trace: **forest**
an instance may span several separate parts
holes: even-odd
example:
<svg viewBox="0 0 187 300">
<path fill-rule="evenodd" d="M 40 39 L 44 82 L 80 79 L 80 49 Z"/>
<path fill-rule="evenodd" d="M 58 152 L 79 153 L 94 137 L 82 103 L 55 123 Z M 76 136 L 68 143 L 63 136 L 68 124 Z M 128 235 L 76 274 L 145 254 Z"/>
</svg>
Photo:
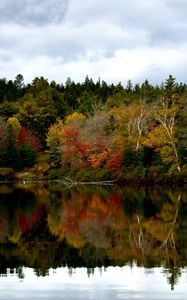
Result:
<svg viewBox="0 0 187 300">
<path fill-rule="evenodd" d="M 186 186 L 187 182 L 187 83 L 177 83 L 175 78 L 171 74 L 161 85 L 151 85 L 147 79 L 141 84 L 133 84 L 130 79 L 125 86 L 120 83 L 116 84 L 109 84 L 99 79 L 96 83 L 86 75 L 84 83 L 76 83 L 68 78 L 64 84 L 51 81 L 42 77 L 35 77 L 31 83 L 25 84 L 23 75 L 18 74 L 14 80 L 0 79 L 0 180 L 56 180 L 67 178 L 78 181 L 107 181 L 112 180 L 118 183 L 137 184 L 146 184 L 150 185 L 159 184 Z"/>
</svg>

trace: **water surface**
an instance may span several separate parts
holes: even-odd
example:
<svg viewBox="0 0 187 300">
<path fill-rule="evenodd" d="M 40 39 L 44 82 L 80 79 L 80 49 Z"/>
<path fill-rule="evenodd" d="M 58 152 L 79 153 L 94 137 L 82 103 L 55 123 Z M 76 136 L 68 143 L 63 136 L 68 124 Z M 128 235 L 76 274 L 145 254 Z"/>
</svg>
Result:
<svg viewBox="0 0 187 300">
<path fill-rule="evenodd" d="M 173 191 L 114 187 L 84 186 L 78 186 L 71 188 L 59 185 L 39 184 L 19 184 L 15 185 L 0 185 L 0 299 L 55 299 L 116 299 L 186 299 L 187 285 L 187 276 L 186 272 L 187 260 L 187 242 L 186 238 L 187 228 L 187 193 L 183 191 Z"/>
</svg>

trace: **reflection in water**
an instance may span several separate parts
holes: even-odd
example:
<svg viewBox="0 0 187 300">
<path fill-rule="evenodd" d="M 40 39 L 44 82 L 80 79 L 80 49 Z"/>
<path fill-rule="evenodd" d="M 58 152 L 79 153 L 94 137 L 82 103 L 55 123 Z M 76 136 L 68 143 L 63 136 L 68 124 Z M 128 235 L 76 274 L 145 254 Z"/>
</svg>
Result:
<svg viewBox="0 0 187 300">
<path fill-rule="evenodd" d="M 37 299 L 64 299 L 69 300 L 78 299 L 82 300 L 95 299 L 109 300 L 124 299 L 135 299 L 139 298 L 148 300 L 153 299 L 179 299 L 181 300 L 186 299 L 187 285 L 185 284 L 185 275 L 183 274 L 180 279 L 178 284 L 175 289 L 175 292 L 171 291 L 169 287 L 161 275 L 161 268 L 155 268 L 146 273 L 144 268 L 133 266 L 133 268 L 126 266 L 121 268 L 117 267 L 109 267 L 104 270 L 101 270 L 95 267 L 94 274 L 88 277 L 87 272 L 85 268 L 76 268 L 70 277 L 68 268 L 59 268 L 54 272 L 53 270 L 49 270 L 49 276 L 41 277 L 36 277 L 31 269 L 25 268 L 23 270 L 25 277 L 23 281 L 14 275 L 8 277 L 0 278 L 1 286 L 1 290 L 0 299 L 26 299 L 30 300 Z"/>
<path fill-rule="evenodd" d="M 87 272 L 85 268 L 76 268 L 73 272 L 72 276 L 69 276 L 68 268 L 60 268 L 55 271 L 51 270 L 49 272 L 49 276 L 41 277 L 36 277 L 31 269 L 26 268 L 22 269 L 25 275 L 24 281 L 20 280 L 15 276 L 0 278 L 1 286 L 1 290 L 0 299 L 63 299 L 70 300 L 78 299 L 82 300 L 95 299 L 109 300 L 124 299 L 135 299 L 139 298 L 148 300 L 153 299 L 159 299 L 163 300 L 170 299 L 186 299 L 187 287 L 185 283 L 185 274 L 182 275 L 176 288 L 174 293 L 169 287 L 165 281 L 163 281 L 163 276 L 161 273 L 161 268 L 157 268 L 151 269 L 151 272 L 145 274 L 145 269 L 135 266 L 133 268 L 126 266 L 121 268 L 117 267 L 109 267 L 104 270 L 97 269 L 95 267 L 94 274 L 88 277 Z"/>
<path fill-rule="evenodd" d="M 23 266 L 32 268 L 38 276 L 48 275 L 51 269 L 68 266 L 69 274 L 79 267 L 86 267 L 88 275 L 92 274 L 96 267 L 123 266 L 128 265 L 132 267 L 134 263 L 148 270 L 157 267 L 162 267 L 163 275 L 167 277 L 167 280 L 173 290 L 187 264 L 186 253 L 186 239 L 187 223 L 186 219 L 187 201 L 187 192 L 161 191 L 129 188 L 109 187 L 98 187 L 78 186 L 73 189 L 68 189 L 63 186 L 53 185 L 30 185 L 18 185 L 14 186 L 0 185 L 0 274 L 16 273 L 18 278 L 26 280 Z"/>
</svg>

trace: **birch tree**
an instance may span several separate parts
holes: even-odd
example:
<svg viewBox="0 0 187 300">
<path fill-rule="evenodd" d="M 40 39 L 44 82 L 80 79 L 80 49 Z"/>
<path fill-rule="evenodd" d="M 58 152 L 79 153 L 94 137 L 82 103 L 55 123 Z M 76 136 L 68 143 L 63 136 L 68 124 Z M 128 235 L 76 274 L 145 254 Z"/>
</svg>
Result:
<svg viewBox="0 0 187 300">
<path fill-rule="evenodd" d="M 153 146 L 157 148 L 161 155 L 163 162 L 167 163 L 171 163 L 175 164 L 180 173 L 181 170 L 178 153 L 177 148 L 177 144 L 178 142 L 176 134 L 176 117 L 179 110 L 179 106 L 174 99 L 167 99 L 163 97 L 155 107 L 153 111 L 153 118 L 157 121 L 158 125 L 153 128 L 148 134 L 148 139 L 144 142 L 149 146 Z"/>
<path fill-rule="evenodd" d="M 135 146 L 135 150 L 138 151 L 141 145 L 142 140 L 144 135 L 144 131 L 148 120 L 149 113 L 144 103 L 133 103 L 127 106 L 118 108 L 111 111 L 111 115 L 113 116 L 116 121 L 116 126 L 119 131 L 122 135 L 126 136 L 127 141 L 128 141 Z"/>
</svg>

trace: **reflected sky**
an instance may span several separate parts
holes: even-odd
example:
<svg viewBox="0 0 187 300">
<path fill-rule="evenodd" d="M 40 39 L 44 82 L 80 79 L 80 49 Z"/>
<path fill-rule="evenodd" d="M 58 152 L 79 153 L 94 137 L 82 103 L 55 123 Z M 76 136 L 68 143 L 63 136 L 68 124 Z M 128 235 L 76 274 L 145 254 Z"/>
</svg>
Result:
<svg viewBox="0 0 187 300">
<path fill-rule="evenodd" d="M 166 278 L 161 268 L 154 268 L 147 272 L 145 268 L 141 268 L 136 266 L 131 267 L 126 266 L 124 267 L 109 267 L 105 269 L 95 268 L 94 273 L 88 276 L 86 268 L 77 268 L 72 270 L 72 274 L 69 274 L 69 268 L 59 268 L 55 270 L 50 269 L 49 276 L 42 277 L 37 277 L 32 269 L 24 268 L 23 271 L 25 276 L 23 279 L 19 279 L 16 274 L 8 274 L 8 277 L 0 277 L 0 299 L 73 299 L 101 299 L 105 300 L 126 299 L 181 299 L 186 299 L 187 287 L 187 276 L 185 268 L 173 292 L 167 282 Z"/>
</svg>

